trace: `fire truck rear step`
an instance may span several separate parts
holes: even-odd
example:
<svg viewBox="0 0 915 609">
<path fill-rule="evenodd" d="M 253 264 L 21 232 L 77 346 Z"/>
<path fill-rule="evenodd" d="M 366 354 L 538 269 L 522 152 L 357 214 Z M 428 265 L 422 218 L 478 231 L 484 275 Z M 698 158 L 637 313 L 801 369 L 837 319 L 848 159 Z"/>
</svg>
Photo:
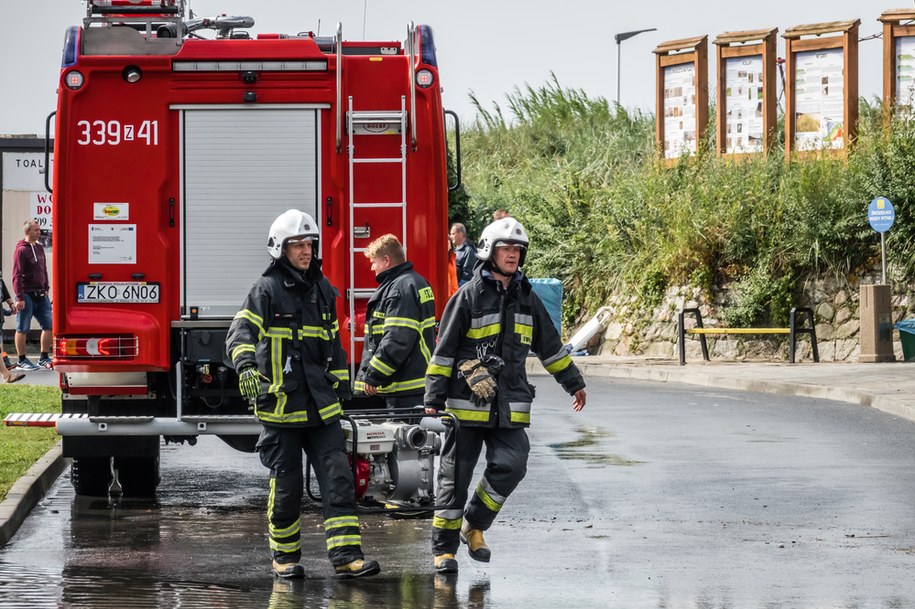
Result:
<svg viewBox="0 0 915 609">
<path fill-rule="evenodd" d="M 83 413 L 10 413 L 3 419 L 6 426 L 55 427 L 59 436 L 110 435 L 114 436 L 191 435 L 257 435 L 262 431 L 262 426 L 253 415 L 220 415 L 186 416 L 181 419 L 145 416 L 93 416 Z"/>
</svg>

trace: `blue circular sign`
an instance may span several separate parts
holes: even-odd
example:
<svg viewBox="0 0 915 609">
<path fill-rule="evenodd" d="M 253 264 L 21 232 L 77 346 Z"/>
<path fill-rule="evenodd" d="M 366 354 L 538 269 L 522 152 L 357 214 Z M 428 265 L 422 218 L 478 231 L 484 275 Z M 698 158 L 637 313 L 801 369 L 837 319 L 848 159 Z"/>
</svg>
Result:
<svg viewBox="0 0 915 609">
<path fill-rule="evenodd" d="M 883 197 L 877 197 L 871 201 L 868 207 L 868 220 L 873 230 L 882 233 L 890 229 L 894 222 L 895 218 L 895 211 L 891 202 L 887 199 Z"/>
</svg>

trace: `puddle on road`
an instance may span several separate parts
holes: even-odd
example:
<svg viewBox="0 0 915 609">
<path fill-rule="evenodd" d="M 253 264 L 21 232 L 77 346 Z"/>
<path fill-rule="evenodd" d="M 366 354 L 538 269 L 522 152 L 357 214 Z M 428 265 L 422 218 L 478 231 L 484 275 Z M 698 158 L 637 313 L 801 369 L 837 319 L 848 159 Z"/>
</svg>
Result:
<svg viewBox="0 0 915 609">
<path fill-rule="evenodd" d="M 324 576 L 314 576 L 299 580 L 284 580 L 261 577 L 247 585 L 231 585 L 200 581 L 156 579 L 156 574 L 106 567 L 103 574 L 96 568 L 81 566 L 50 567 L 44 571 L 25 572 L 22 566 L 0 561 L 0 605 L 6 609 L 40 609 L 53 607 L 131 609 L 166 608 L 199 609 L 217 607 L 230 609 L 250 607 L 352 609 L 371 607 L 437 608 L 441 609 L 483 607 L 489 605 L 490 589 L 488 577 L 459 586 L 457 576 L 421 574 L 370 578 L 356 581 L 342 581 Z"/>
<path fill-rule="evenodd" d="M 613 437 L 612 433 L 596 428 L 580 428 L 576 430 L 579 435 L 579 439 L 566 442 L 547 444 L 560 459 L 581 461 L 593 465 L 630 466 L 644 463 L 641 461 L 631 460 L 615 454 L 594 450 L 601 439 Z"/>
<path fill-rule="evenodd" d="M 53 565 L 42 571 L 0 561 L 0 604 L 5 608 L 38 609 L 48 607 L 148 608 L 167 607 L 185 607 L 189 608 L 250 606 L 257 597 L 252 595 L 252 589 L 208 582 L 153 580 L 156 574 L 107 567 L 103 569 L 83 566 Z"/>
</svg>

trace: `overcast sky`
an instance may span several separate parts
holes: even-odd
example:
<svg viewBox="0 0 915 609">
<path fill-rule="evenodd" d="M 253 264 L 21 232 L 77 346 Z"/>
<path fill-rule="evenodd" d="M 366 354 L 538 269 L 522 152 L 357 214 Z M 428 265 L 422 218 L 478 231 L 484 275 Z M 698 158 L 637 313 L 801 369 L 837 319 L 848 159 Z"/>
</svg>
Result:
<svg viewBox="0 0 915 609">
<path fill-rule="evenodd" d="M 780 35 L 789 27 L 801 24 L 861 19 L 860 38 L 883 32 L 877 17 L 888 8 L 912 8 L 912 2 L 885 3 L 868 0 L 463 0 L 456 2 L 432 0 L 191 0 L 190 6 L 199 17 L 225 14 L 248 15 L 255 18 L 254 32 L 294 33 L 311 30 L 329 36 L 342 21 L 345 40 L 365 39 L 378 40 L 403 40 L 408 22 L 431 24 L 435 34 L 446 108 L 456 111 L 466 124 L 475 115 L 468 96 L 472 90 L 485 107 L 504 102 L 506 94 L 526 83 L 539 87 L 554 72 L 562 86 L 584 89 L 589 95 L 615 100 L 617 84 L 617 51 L 613 33 L 653 27 L 658 29 L 622 42 L 621 104 L 653 111 L 654 87 L 654 48 L 663 41 L 708 34 L 710 41 L 721 32 L 778 27 Z M 0 0 L 5 11 L 0 27 L 0 134 L 43 134 L 46 115 L 54 109 L 61 50 L 66 27 L 82 22 L 86 6 L 79 0 Z M 869 99 L 882 93 L 882 41 L 866 39 L 859 48 L 860 94 Z M 778 56 L 784 56 L 784 41 L 779 36 Z M 710 64 L 714 64 L 714 50 L 710 48 Z"/>
</svg>

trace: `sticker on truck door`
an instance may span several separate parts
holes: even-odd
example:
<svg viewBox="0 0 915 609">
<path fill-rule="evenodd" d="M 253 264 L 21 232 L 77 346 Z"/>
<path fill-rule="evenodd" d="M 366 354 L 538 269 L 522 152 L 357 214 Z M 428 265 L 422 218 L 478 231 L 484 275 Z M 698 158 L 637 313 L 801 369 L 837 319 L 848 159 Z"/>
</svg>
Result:
<svg viewBox="0 0 915 609">
<path fill-rule="evenodd" d="M 88 260 L 89 264 L 136 264 L 137 239 L 136 234 L 136 224 L 89 224 L 89 245 Z"/>
</svg>

